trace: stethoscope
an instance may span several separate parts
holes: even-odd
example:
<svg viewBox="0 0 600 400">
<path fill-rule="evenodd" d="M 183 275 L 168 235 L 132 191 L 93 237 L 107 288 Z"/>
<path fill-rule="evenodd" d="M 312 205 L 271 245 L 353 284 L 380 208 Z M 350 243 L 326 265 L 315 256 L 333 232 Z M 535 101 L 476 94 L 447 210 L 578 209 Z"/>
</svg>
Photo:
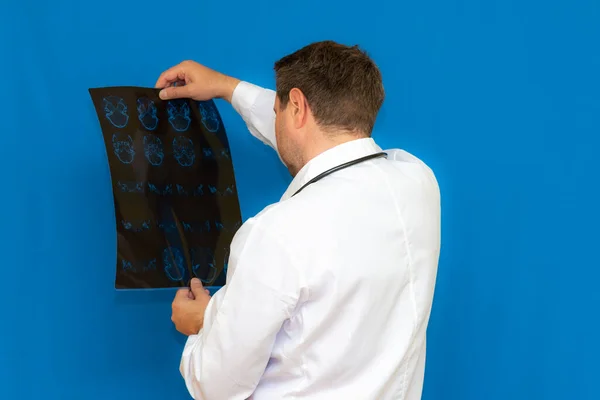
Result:
<svg viewBox="0 0 600 400">
<path fill-rule="evenodd" d="M 338 171 L 360 163 L 373 159 L 383 157 L 387 157 L 387 153 L 383 152 L 372 154 L 367 156 L 352 160 L 329 169 L 318 175 L 306 183 L 291 196 L 292 197 L 300 193 L 303 189 L 312 184 L 333 173 Z"/>
</svg>

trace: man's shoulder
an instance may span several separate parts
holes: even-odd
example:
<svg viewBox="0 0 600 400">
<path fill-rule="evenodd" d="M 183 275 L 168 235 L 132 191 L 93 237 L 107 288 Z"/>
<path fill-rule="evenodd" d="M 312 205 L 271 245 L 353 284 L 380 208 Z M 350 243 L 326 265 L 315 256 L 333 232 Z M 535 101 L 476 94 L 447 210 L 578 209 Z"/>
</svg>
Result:
<svg viewBox="0 0 600 400">
<path fill-rule="evenodd" d="M 431 169 L 422 159 L 411 153 L 406 150 L 398 148 L 393 148 L 384 150 L 388 155 L 388 159 L 399 163 L 403 163 L 413 165 L 417 165 L 425 168 L 430 171 Z"/>
<path fill-rule="evenodd" d="M 293 219 L 292 217 L 297 214 L 298 208 L 293 202 L 288 200 L 289 201 L 282 201 L 268 205 L 256 215 L 247 221 L 248 228 L 253 229 L 267 230 L 271 234 L 285 230 L 286 226 L 289 226 L 289 222 Z M 297 212 L 293 212 L 295 208 Z"/>
<path fill-rule="evenodd" d="M 253 217 L 249 218 L 240 229 L 244 229 L 243 235 L 261 234 L 267 235 L 274 240 L 283 240 L 295 236 L 299 230 L 304 230 L 303 226 L 310 225 L 314 216 L 305 203 L 295 198 L 294 198 L 268 205 L 261 211 Z"/>
<path fill-rule="evenodd" d="M 437 188 L 438 186 L 437 178 L 433 170 L 425 161 L 413 154 L 403 149 L 399 149 L 388 149 L 384 151 L 388 154 L 388 159 L 395 163 L 405 176 L 421 181 L 421 183 L 426 182 Z"/>
</svg>

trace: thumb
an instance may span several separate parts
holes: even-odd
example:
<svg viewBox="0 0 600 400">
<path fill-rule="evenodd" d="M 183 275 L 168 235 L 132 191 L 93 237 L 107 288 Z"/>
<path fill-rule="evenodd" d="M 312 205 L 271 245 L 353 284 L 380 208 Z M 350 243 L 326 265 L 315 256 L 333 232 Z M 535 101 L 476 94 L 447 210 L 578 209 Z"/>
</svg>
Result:
<svg viewBox="0 0 600 400">
<path fill-rule="evenodd" d="M 201 281 L 197 278 L 193 278 L 190 283 L 190 287 L 193 294 L 195 298 L 197 298 L 202 295 L 206 294 L 203 286 Z"/>
<path fill-rule="evenodd" d="M 163 100 L 168 100 L 182 98 L 190 98 L 190 89 L 188 85 L 182 86 L 173 86 L 162 89 L 159 93 L 159 97 Z"/>
</svg>

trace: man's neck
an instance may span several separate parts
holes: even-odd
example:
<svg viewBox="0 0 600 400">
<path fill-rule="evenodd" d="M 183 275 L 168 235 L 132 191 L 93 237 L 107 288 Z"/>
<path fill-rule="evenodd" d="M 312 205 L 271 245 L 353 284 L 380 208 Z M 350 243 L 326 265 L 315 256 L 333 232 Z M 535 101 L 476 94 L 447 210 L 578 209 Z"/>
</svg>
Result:
<svg viewBox="0 0 600 400">
<path fill-rule="evenodd" d="M 322 134 L 315 137 L 319 138 L 315 140 L 306 147 L 302 155 L 302 165 L 306 165 L 311 160 L 321 154 L 339 145 L 359 139 L 366 138 L 362 135 L 344 133 L 336 134 Z"/>
</svg>

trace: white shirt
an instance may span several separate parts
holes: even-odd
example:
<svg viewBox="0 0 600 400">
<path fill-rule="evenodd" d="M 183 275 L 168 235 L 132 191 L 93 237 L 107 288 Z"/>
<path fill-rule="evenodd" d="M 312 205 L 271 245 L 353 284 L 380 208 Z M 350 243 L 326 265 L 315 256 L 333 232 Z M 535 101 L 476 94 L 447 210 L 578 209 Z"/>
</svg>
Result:
<svg viewBox="0 0 600 400">
<path fill-rule="evenodd" d="M 440 247 L 440 194 L 434 174 L 422 161 L 402 150 L 387 150 L 388 158 L 373 159 L 336 172 L 309 186 L 296 196 L 291 196 L 304 184 L 325 170 L 354 159 L 382 151 L 370 137 L 342 144 L 319 155 L 300 170 L 279 202 L 269 206 L 242 225 L 232 241 L 226 284 L 212 298 L 206 310 L 203 330 L 188 338 L 181 360 L 180 370 L 192 398 L 207 400 L 275 400 L 298 399 L 325 400 L 416 400 L 421 398 L 425 365 L 426 333 L 434 291 Z M 242 81 L 233 94 L 232 105 L 243 118 L 252 134 L 276 150 L 273 109 L 275 92 Z"/>
</svg>

